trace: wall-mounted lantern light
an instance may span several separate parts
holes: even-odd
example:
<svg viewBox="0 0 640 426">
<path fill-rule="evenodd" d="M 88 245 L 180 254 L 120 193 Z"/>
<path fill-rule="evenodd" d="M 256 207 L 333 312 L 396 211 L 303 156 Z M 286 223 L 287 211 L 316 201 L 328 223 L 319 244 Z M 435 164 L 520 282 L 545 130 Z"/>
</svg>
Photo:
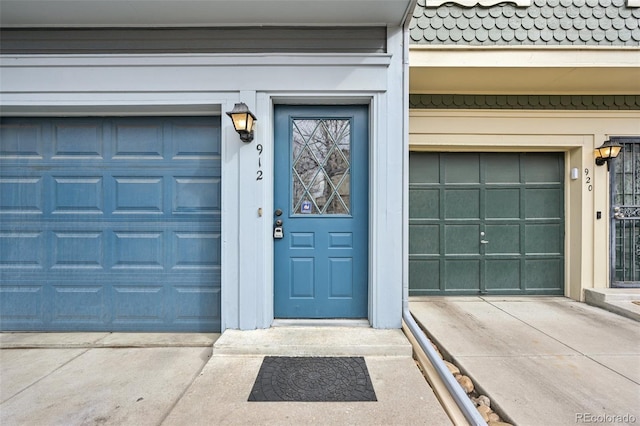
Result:
<svg viewBox="0 0 640 426">
<path fill-rule="evenodd" d="M 250 111 L 245 103 L 236 103 L 232 111 L 226 113 L 232 120 L 235 129 L 243 142 L 251 142 L 254 136 L 254 132 L 253 130 L 256 119 L 255 115 Z"/>
<path fill-rule="evenodd" d="M 606 140 L 603 145 L 595 149 L 596 160 L 595 158 L 596 165 L 601 166 L 607 163 L 607 170 L 610 171 L 610 160 L 616 158 L 623 147 L 618 143 L 610 140 Z"/>
</svg>

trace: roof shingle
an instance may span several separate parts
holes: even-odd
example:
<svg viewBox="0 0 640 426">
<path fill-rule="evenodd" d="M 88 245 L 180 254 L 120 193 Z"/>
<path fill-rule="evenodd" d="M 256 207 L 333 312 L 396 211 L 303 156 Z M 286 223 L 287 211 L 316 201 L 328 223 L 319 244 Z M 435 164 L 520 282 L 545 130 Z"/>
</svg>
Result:
<svg viewBox="0 0 640 426">
<path fill-rule="evenodd" d="M 425 0 L 418 0 L 418 4 L 414 12 L 410 28 L 410 36 L 413 44 L 450 45 L 583 45 L 606 46 L 640 46 L 640 8 L 630 8 L 626 6 L 626 0 L 533 0 L 532 5 L 528 7 L 517 7 L 512 4 L 504 3 L 490 7 L 478 7 L 468 8 L 450 3 L 434 8 L 425 7 Z"/>
</svg>

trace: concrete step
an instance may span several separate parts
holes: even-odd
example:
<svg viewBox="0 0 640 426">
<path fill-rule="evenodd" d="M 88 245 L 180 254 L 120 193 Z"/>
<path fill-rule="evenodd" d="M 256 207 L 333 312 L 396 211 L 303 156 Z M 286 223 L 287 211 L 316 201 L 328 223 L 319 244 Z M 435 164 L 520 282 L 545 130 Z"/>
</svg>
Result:
<svg viewBox="0 0 640 426">
<path fill-rule="evenodd" d="M 640 288 L 607 288 L 605 289 L 585 289 L 585 302 L 590 305 L 598 307 L 628 318 L 640 321 L 640 292 Z"/>
<path fill-rule="evenodd" d="M 48 333 L 12 332 L 0 333 L 0 349 L 40 349 L 101 348 L 144 348 L 167 347 L 211 347 L 220 334 L 216 333 L 131 333 L 87 332 Z"/>
<path fill-rule="evenodd" d="M 412 349 L 410 343 L 400 329 L 387 329 L 383 330 L 363 327 L 292 326 L 284 326 L 245 331 L 235 330 L 226 330 L 214 344 L 213 355 L 261 355 L 284 356 L 412 356 Z"/>
</svg>

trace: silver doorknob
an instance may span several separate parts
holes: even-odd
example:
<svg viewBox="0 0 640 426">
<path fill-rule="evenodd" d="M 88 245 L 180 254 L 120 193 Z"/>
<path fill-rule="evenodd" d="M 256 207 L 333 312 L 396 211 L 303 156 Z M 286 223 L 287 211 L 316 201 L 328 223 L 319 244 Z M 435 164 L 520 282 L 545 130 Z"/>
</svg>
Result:
<svg viewBox="0 0 640 426">
<path fill-rule="evenodd" d="M 625 217 L 623 213 L 620 211 L 620 207 L 614 207 L 614 218 L 617 219 L 622 219 Z"/>
</svg>

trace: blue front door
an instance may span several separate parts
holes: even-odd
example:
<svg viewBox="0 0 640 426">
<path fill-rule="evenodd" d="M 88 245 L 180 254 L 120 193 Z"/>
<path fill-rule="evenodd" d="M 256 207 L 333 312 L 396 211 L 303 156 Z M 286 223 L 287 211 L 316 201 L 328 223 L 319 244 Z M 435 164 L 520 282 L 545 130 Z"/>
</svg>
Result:
<svg viewBox="0 0 640 426">
<path fill-rule="evenodd" d="M 283 237 L 274 239 L 275 270 L 274 274 L 275 318 L 362 318 L 367 316 L 368 286 L 368 108 L 364 106 L 275 106 L 275 206 L 273 221 L 282 220 Z"/>
</svg>

